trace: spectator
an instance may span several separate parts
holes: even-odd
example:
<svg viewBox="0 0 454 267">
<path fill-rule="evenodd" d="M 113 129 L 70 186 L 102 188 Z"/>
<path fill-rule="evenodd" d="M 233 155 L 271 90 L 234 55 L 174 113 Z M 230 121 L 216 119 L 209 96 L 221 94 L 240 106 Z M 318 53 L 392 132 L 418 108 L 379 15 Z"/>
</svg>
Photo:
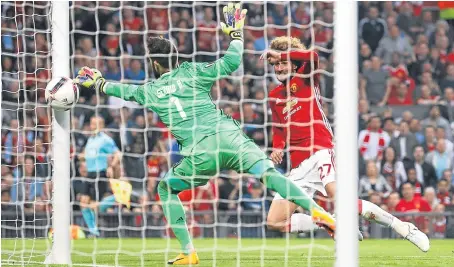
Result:
<svg viewBox="0 0 454 267">
<path fill-rule="evenodd" d="M 441 89 L 443 93 L 445 89 L 449 87 L 452 88 L 454 87 L 454 64 L 450 64 L 446 66 L 446 76 L 440 82 L 440 89 Z"/>
<path fill-rule="evenodd" d="M 265 212 L 269 210 L 270 204 L 268 200 L 264 199 L 264 192 L 266 192 L 264 189 L 262 184 L 255 181 L 249 186 L 249 189 L 247 193 L 243 194 L 242 198 L 241 199 L 241 206 L 242 206 L 244 210 L 258 211 Z"/>
<path fill-rule="evenodd" d="M 402 120 L 399 125 L 399 135 L 397 138 L 393 138 L 390 143 L 390 146 L 393 147 L 396 152 L 398 158 L 401 159 L 406 158 L 404 157 L 412 158 L 414 149 L 418 144 L 417 140 L 413 133 L 410 132 L 409 127 L 407 122 Z"/>
<path fill-rule="evenodd" d="M 439 202 L 436 196 L 436 193 L 434 188 L 432 187 L 426 187 L 424 191 L 424 199 L 428 202 L 432 209 L 433 211 L 439 204 Z"/>
<path fill-rule="evenodd" d="M 383 121 L 383 129 L 391 138 L 395 138 L 399 136 L 399 132 L 393 118 L 391 117 L 387 118 L 386 117 Z"/>
<path fill-rule="evenodd" d="M 177 27 L 182 30 L 179 30 L 173 35 L 175 44 L 177 47 L 178 53 L 181 55 L 191 55 L 193 52 L 193 43 L 192 34 L 189 32 L 183 31 L 189 29 L 189 25 L 187 21 L 182 19 L 178 22 Z M 183 59 L 184 61 L 184 56 Z"/>
<path fill-rule="evenodd" d="M 140 61 L 136 59 L 130 61 L 130 68 L 126 69 L 125 74 L 125 79 L 130 80 L 130 82 L 138 84 L 140 84 L 144 83 L 146 76 L 146 75 L 143 69 Z"/>
<path fill-rule="evenodd" d="M 422 27 L 424 28 L 424 32 L 425 36 L 430 37 L 435 30 L 435 24 L 433 20 L 432 12 L 428 10 L 427 11 L 423 11 L 422 14 L 421 19 L 422 17 Z"/>
<path fill-rule="evenodd" d="M 433 165 L 435 169 L 438 178 L 440 179 L 442 176 L 444 170 L 453 168 L 453 158 L 452 160 L 453 155 L 452 151 L 447 151 L 446 148 L 446 143 L 444 139 L 441 139 L 437 141 L 436 148 L 435 150 L 427 154 L 426 158 L 426 162 Z"/>
<path fill-rule="evenodd" d="M 421 86 L 423 85 L 427 85 L 429 88 L 431 92 L 431 95 L 439 95 L 440 93 L 440 88 L 438 84 L 433 79 L 431 70 L 427 71 L 423 71 L 423 72 L 421 76 Z"/>
<path fill-rule="evenodd" d="M 391 25 L 389 35 L 380 40 L 377 50 L 375 51 L 375 55 L 383 59 L 384 64 L 391 64 L 392 52 L 398 52 L 407 60 L 412 58 L 413 51 L 410 39 L 402 33 L 402 34 L 397 26 L 392 26 Z"/>
<path fill-rule="evenodd" d="M 422 198 L 415 196 L 414 188 L 411 183 L 407 182 L 402 185 L 402 198 L 396 207 L 396 212 L 407 212 L 411 213 L 418 212 L 427 212 L 431 211 L 431 208 L 427 201 Z M 427 234 L 429 232 L 428 223 L 427 219 L 421 216 L 410 216 L 412 215 L 401 218 L 401 220 L 406 221 L 413 221 L 413 217 L 417 227 L 422 231 Z"/>
<path fill-rule="evenodd" d="M 218 205 L 217 203 L 218 193 L 218 186 L 215 180 L 210 180 L 206 185 L 194 188 L 194 194 L 195 198 L 193 203 L 194 207 L 193 207 L 195 211 L 205 211 L 205 213 L 196 219 L 199 223 L 209 225 L 214 223 L 214 219 L 211 213 L 206 213 L 206 211 L 211 211 L 215 210 Z"/>
<path fill-rule="evenodd" d="M 397 92 L 394 96 L 390 96 L 388 99 L 387 104 L 390 105 L 397 105 L 404 106 L 413 105 L 413 91 L 411 90 L 410 89 L 408 84 L 404 82 L 400 83 L 398 87 Z"/>
<path fill-rule="evenodd" d="M 378 171 L 375 162 L 371 161 L 368 161 L 366 167 L 366 176 L 361 177 L 359 185 L 359 197 L 364 199 L 368 199 L 372 193 L 377 192 L 381 198 L 387 198 L 392 191 L 391 187 L 386 180 Z"/>
<path fill-rule="evenodd" d="M 422 85 L 421 88 L 421 97 L 417 100 L 417 104 L 420 105 L 432 105 L 436 104 L 439 100 L 439 96 L 437 95 L 432 95 L 431 89 L 426 85 Z"/>
<path fill-rule="evenodd" d="M 370 112 L 369 107 L 368 101 L 365 99 L 359 99 L 358 111 L 359 119 L 358 117 L 359 127 L 358 126 L 359 131 L 360 131 L 365 129 L 369 120 L 372 115 L 373 117 L 373 113 Z"/>
<path fill-rule="evenodd" d="M 445 128 L 441 127 L 437 127 L 436 130 L 436 138 L 437 140 L 444 139 L 446 144 L 446 150 L 449 152 L 454 153 L 454 145 L 450 140 L 446 139 Z"/>
<path fill-rule="evenodd" d="M 143 51 L 142 43 L 142 39 L 143 35 L 139 33 L 143 29 L 144 25 L 143 19 L 138 16 L 134 15 L 134 10 L 130 8 L 123 8 L 123 27 L 124 31 L 123 33 L 127 42 L 130 47 L 129 51 L 131 55 L 132 54 L 136 55 Z"/>
<path fill-rule="evenodd" d="M 364 42 L 368 44 L 372 51 L 374 53 L 378 46 L 381 39 L 386 35 L 387 31 L 387 27 L 386 23 L 383 19 L 379 18 L 379 12 L 376 6 L 369 7 L 368 17 L 362 19 L 359 24 L 359 29 L 358 31 L 360 35 L 360 39 L 364 40 Z"/>
<path fill-rule="evenodd" d="M 107 69 L 105 73 L 104 74 L 104 78 L 107 80 L 116 81 L 120 81 L 122 77 L 121 69 L 120 69 L 118 61 L 114 60 L 107 60 Z"/>
<path fill-rule="evenodd" d="M 382 68 L 382 64 L 380 58 L 374 56 L 371 60 L 372 64 L 371 65 L 371 69 L 364 72 L 364 79 L 361 80 L 361 87 L 360 85 L 361 93 L 361 98 L 369 100 L 373 105 L 379 104 L 383 102 L 386 90 L 385 91 L 387 79 L 389 75 L 387 71 Z"/>
<path fill-rule="evenodd" d="M 203 20 L 199 21 L 197 25 L 197 51 L 205 51 L 210 52 L 215 51 L 216 42 L 214 37 L 212 36 L 216 34 L 217 23 L 214 20 L 214 13 L 212 7 L 204 7 Z"/>
<path fill-rule="evenodd" d="M 434 151 L 436 146 L 436 134 L 435 127 L 434 127 L 430 125 L 425 128 L 425 135 L 423 147 L 424 147 L 424 151 L 427 153 Z"/>
<path fill-rule="evenodd" d="M 414 192 L 414 196 L 417 197 L 422 197 L 424 190 L 423 185 L 417 180 L 417 176 L 416 169 L 412 167 L 410 167 L 407 171 L 407 180 L 403 183 L 399 189 L 400 194 L 402 194 L 402 186 L 407 183 L 409 183 L 413 186 Z"/>
<path fill-rule="evenodd" d="M 452 201 L 452 194 L 449 190 L 450 185 L 449 184 L 448 180 L 444 179 L 440 179 L 438 182 L 437 187 L 437 194 L 436 196 L 439 203 L 445 205 L 450 205 Z"/>
<path fill-rule="evenodd" d="M 424 186 L 426 187 L 431 186 L 431 187 L 435 187 L 437 183 L 437 178 L 435 170 L 433 166 L 429 163 L 425 161 L 425 155 L 424 148 L 419 145 L 414 148 L 414 154 L 413 152 L 414 160 L 415 160 L 414 164 L 417 174 L 417 180 L 419 181 L 423 181 Z"/>
<path fill-rule="evenodd" d="M 413 118 L 410 122 L 409 128 L 411 133 L 414 134 L 417 140 L 418 144 L 423 144 L 424 142 L 424 135 L 421 130 L 421 127 L 419 119 Z"/>
<path fill-rule="evenodd" d="M 263 51 L 268 48 L 270 43 L 276 36 L 275 29 L 272 27 L 266 27 L 266 34 L 262 37 L 254 41 L 254 49 L 257 51 Z"/>
<path fill-rule="evenodd" d="M 29 204 L 34 202 L 38 198 L 42 196 L 43 192 L 43 186 L 45 182 L 44 180 L 45 176 L 41 165 L 36 165 L 35 158 L 29 155 L 24 156 L 18 156 L 18 166 L 13 170 L 14 180 L 13 185 L 11 189 L 11 198 L 13 202 L 18 203 Z M 33 207 L 27 204 L 27 208 L 33 208 Z"/>
<path fill-rule="evenodd" d="M 114 24 L 110 23 L 109 22 L 106 26 L 106 31 L 109 33 L 102 39 L 101 44 L 101 50 L 103 55 L 107 56 L 118 57 L 121 55 L 120 42 L 120 38 L 119 34 L 116 34 L 119 32 Z"/>
<path fill-rule="evenodd" d="M 452 87 L 448 87 L 444 89 L 444 96 L 442 100 L 441 98 L 440 104 L 446 105 L 448 108 L 448 110 L 453 110 L 454 108 L 454 90 Z M 451 117 L 452 119 L 452 115 L 451 113 Z"/>
<path fill-rule="evenodd" d="M 445 216 L 441 214 L 436 215 L 432 220 L 432 228 L 433 230 L 431 234 L 431 238 L 444 238 L 446 237 L 446 233 L 447 221 Z M 444 213 L 445 211 L 445 205 L 441 204 L 438 204 L 433 210 L 434 212 L 439 213 Z"/>
<path fill-rule="evenodd" d="M 400 201 L 400 198 L 399 193 L 395 192 L 392 192 L 389 196 L 387 202 L 387 209 L 385 209 L 389 212 L 394 212 L 396 211 L 396 207 Z"/>
<path fill-rule="evenodd" d="M 372 52 L 371 49 L 367 43 L 362 43 L 360 47 L 359 61 L 360 73 L 362 73 L 364 72 L 363 63 L 366 61 L 371 60 L 372 56 Z"/>
<path fill-rule="evenodd" d="M 389 145 L 390 139 L 389 135 L 380 128 L 381 120 L 379 116 L 374 116 L 369 119 L 368 128 L 369 129 L 363 130 L 359 133 L 358 141 L 361 155 L 364 160 L 378 159 L 381 160 L 384 148 Z"/>
<path fill-rule="evenodd" d="M 394 148 L 390 146 L 385 149 L 385 154 L 381 162 L 377 162 L 377 166 L 379 171 L 385 178 L 390 186 L 395 190 L 398 186 L 398 181 L 402 180 L 401 176 L 406 176 L 404 166 L 401 161 L 397 159 Z"/>
<path fill-rule="evenodd" d="M 446 138 L 450 140 L 452 139 L 452 134 L 450 126 L 449 121 L 442 117 L 440 113 L 440 108 L 437 106 L 433 106 L 430 110 L 429 117 L 421 121 L 421 125 L 424 127 L 430 126 L 437 127 L 441 127 L 445 128 L 445 130 Z"/>
</svg>

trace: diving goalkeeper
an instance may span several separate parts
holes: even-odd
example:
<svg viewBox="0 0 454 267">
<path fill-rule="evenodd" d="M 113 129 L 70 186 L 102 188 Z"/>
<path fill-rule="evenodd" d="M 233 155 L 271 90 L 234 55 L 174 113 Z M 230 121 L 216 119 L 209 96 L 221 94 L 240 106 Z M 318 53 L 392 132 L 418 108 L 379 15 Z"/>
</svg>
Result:
<svg viewBox="0 0 454 267">
<path fill-rule="evenodd" d="M 135 85 L 106 82 L 98 70 L 84 67 L 80 70 L 75 81 L 81 87 L 98 91 L 104 94 L 121 98 L 128 101 L 134 101 L 154 111 L 168 128 L 179 143 L 184 158 L 172 168 L 158 185 L 158 191 L 165 216 L 181 246 L 182 253 L 167 263 L 173 265 L 187 265 L 200 263 L 186 224 L 185 212 L 178 196 L 181 191 L 206 184 L 208 180 L 222 170 L 232 169 L 240 173 L 252 174 L 269 188 L 277 192 L 284 198 L 311 212 L 313 221 L 335 231 L 335 220 L 313 201 L 303 190 L 277 171 L 273 164 L 254 142 L 243 133 L 238 122 L 225 115 L 222 110 L 217 109 L 210 96 L 211 88 L 214 82 L 229 75 L 239 67 L 243 52 L 243 36 L 242 31 L 247 10 L 241 10 L 240 5 L 230 4 L 223 9 L 225 23 L 221 23 L 221 28 L 232 40 L 225 56 L 212 63 L 184 63 L 178 66 L 178 52 L 175 47 L 169 40 L 161 38 L 149 38 L 147 45 L 149 60 L 159 79 L 141 86 Z"/>
</svg>

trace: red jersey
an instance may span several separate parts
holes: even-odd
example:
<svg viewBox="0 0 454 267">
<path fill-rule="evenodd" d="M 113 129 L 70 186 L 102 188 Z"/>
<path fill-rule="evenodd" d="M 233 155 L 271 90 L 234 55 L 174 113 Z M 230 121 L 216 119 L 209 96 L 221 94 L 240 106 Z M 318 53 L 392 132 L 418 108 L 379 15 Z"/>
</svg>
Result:
<svg viewBox="0 0 454 267">
<path fill-rule="evenodd" d="M 450 205 L 451 204 L 451 200 L 452 200 L 451 196 L 449 192 L 444 192 L 446 193 L 437 193 L 437 198 L 440 204 L 442 204 L 446 206 L 446 205 Z"/>
<path fill-rule="evenodd" d="M 415 196 L 412 200 L 408 201 L 404 200 L 406 199 L 401 199 L 399 203 L 397 204 L 396 209 L 397 212 L 412 212 L 410 211 L 419 212 L 417 211 L 423 212 L 427 212 L 431 211 L 431 207 L 425 199 L 418 197 Z"/>
<path fill-rule="evenodd" d="M 290 60 L 301 63 L 296 75 L 289 80 L 288 84 L 282 84 L 278 86 L 269 93 L 269 104 L 272 112 L 273 126 L 273 149 L 284 149 L 287 144 L 289 147 L 292 169 L 296 167 L 303 161 L 319 150 L 333 148 L 333 136 L 330 124 L 322 109 L 322 104 L 319 86 L 319 74 L 314 74 L 309 77 L 303 78 L 300 74 L 310 74 L 312 70 L 311 60 L 314 60 L 314 69 L 318 69 L 318 54 L 313 51 L 292 51 L 288 53 L 282 53 L 281 60 Z M 313 88 L 311 85 L 311 78 L 313 78 Z"/>
</svg>

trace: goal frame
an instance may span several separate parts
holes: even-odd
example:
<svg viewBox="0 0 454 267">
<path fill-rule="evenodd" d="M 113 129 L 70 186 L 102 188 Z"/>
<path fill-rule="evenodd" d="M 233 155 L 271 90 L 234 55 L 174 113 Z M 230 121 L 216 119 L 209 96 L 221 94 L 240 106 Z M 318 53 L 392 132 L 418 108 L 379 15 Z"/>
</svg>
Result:
<svg viewBox="0 0 454 267">
<path fill-rule="evenodd" d="M 358 267 L 358 241 L 357 237 L 358 225 L 358 208 L 357 204 L 358 194 L 358 145 L 357 141 L 358 125 L 358 117 L 357 113 L 358 99 L 358 28 L 357 24 L 358 12 L 357 1 L 348 0 L 346 1 L 336 1 L 334 9 L 334 55 L 335 93 L 334 97 L 335 109 L 335 116 L 336 162 L 337 188 L 335 205 L 337 222 L 336 241 L 336 267 L 347 266 Z"/>
<path fill-rule="evenodd" d="M 61 111 L 53 110 L 52 123 L 52 153 L 53 165 L 52 181 L 53 185 L 52 190 L 52 217 L 53 241 L 51 250 L 44 263 L 47 264 L 71 264 L 71 253 L 70 230 L 71 215 L 70 192 L 70 111 Z M 70 77 L 70 72 L 69 15 L 69 2 L 65 1 L 53 1 L 51 8 L 52 58 L 52 78 L 61 76 Z"/>
</svg>

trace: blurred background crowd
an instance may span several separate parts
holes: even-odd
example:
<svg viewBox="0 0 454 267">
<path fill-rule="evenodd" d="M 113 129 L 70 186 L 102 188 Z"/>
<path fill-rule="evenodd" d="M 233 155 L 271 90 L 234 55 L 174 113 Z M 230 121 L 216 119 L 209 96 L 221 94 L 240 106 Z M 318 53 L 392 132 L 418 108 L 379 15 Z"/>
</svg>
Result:
<svg viewBox="0 0 454 267">
<path fill-rule="evenodd" d="M 441 212 L 453 205 L 454 182 L 452 178 L 454 163 L 453 128 L 454 84 L 454 49 L 453 6 L 448 2 L 359 2 L 358 32 L 359 74 L 360 79 L 358 107 L 359 129 L 358 142 L 359 168 L 358 173 L 359 195 L 392 212 L 436 211 Z M 1 25 L 2 71 L 2 176 L 1 180 L 2 210 L 24 209 L 27 213 L 49 211 L 52 187 L 51 178 L 51 111 L 45 104 L 44 91 L 51 69 L 48 2 L 28 2 L 2 3 Z M 82 66 L 97 67 L 109 81 L 142 84 L 156 77 L 144 56 L 146 36 L 162 36 L 172 39 L 178 49 L 181 61 L 212 61 L 222 56 L 230 41 L 217 29 L 222 9 L 213 2 L 166 2 L 162 1 L 94 2 L 73 1 L 71 5 L 70 20 L 71 70 L 73 77 Z M 314 47 L 320 53 L 321 88 L 324 99 L 323 109 L 333 124 L 333 4 L 321 2 L 244 3 L 248 11 L 245 33 L 245 50 L 242 67 L 230 77 L 219 81 L 212 88 L 212 100 L 228 114 L 242 123 L 244 131 L 264 150 L 271 151 L 272 138 L 270 114 L 266 102 L 267 93 L 278 84 L 270 67 L 258 59 L 275 36 L 288 35 L 300 38 L 307 47 Z M 130 210 L 118 206 L 109 210 L 160 212 L 155 185 L 180 158 L 177 144 L 157 115 L 132 103 L 82 90 L 79 103 L 71 112 L 71 198 L 77 211 L 87 175 L 87 167 L 82 156 L 87 140 L 94 132 L 91 122 L 95 115 L 103 119 L 105 132 L 113 139 L 117 148 L 123 153 L 121 161 L 121 176 L 129 180 L 134 188 L 133 204 Z M 268 208 L 273 194 L 249 177 L 232 172 L 219 173 L 208 185 L 180 194 L 190 209 L 201 211 L 220 210 L 241 210 L 264 211 Z M 426 217 L 407 218 L 417 221 L 419 228 L 433 236 L 445 236 L 446 216 Z M 333 203 L 318 195 L 319 203 L 333 212 Z M 290 170 L 286 159 L 279 167 L 284 173 Z M 203 222 L 213 222 L 212 215 L 204 215 Z"/>
</svg>

